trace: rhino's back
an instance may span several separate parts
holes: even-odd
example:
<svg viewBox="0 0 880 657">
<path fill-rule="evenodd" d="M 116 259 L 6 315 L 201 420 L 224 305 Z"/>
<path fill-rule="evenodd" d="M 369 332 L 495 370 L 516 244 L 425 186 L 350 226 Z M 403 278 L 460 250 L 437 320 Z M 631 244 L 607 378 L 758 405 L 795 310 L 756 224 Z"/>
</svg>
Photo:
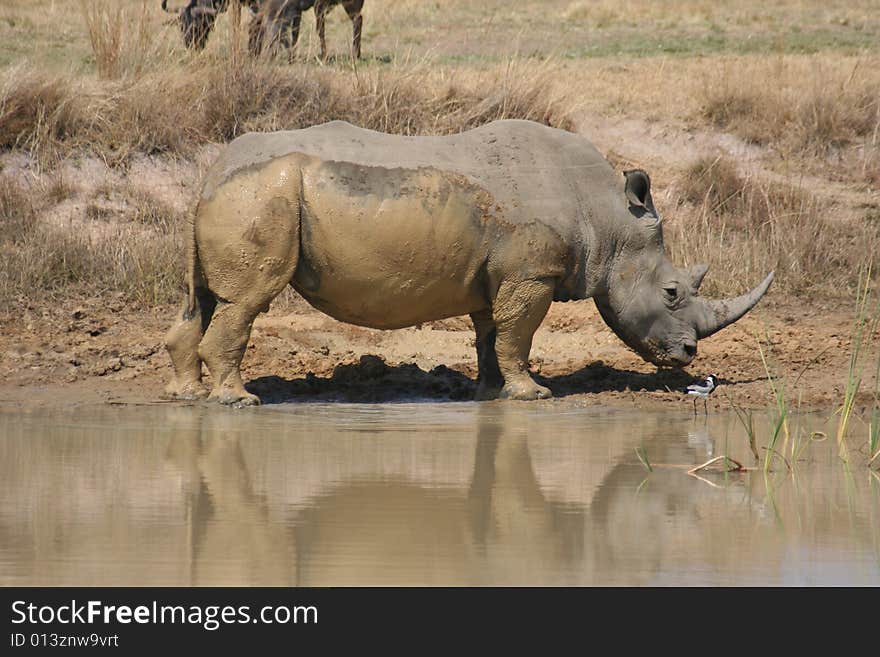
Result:
<svg viewBox="0 0 880 657">
<path fill-rule="evenodd" d="M 460 134 L 445 136 L 399 136 L 363 129 L 342 121 L 336 121 L 304 129 L 266 133 L 248 133 L 231 142 L 221 155 L 206 180 L 202 196 L 210 196 L 215 188 L 242 170 L 261 166 L 272 160 L 294 154 L 302 154 L 321 161 L 346 163 L 358 167 L 392 170 L 438 170 L 465 177 L 488 193 L 503 213 L 503 220 L 514 223 L 527 223 L 537 220 L 567 234 L 573 221 L 584 216 L 590 199 L 601 189 L 613 190 L 619 184 L 610 165 L 584 137 L 529 121 L 500 120 Z"/>
<path fill-rule="evenodd" d="M 501 280 L 556 279 L 559 299 L 582 298 L 585 254 L 590 248 L 586 227 L 624 197 L 611 167 L 585 138 L 529 121 L 497 121 L 458 135 L 439 137 L 411 137 L 383 134 L 338 121 L 301 130 L 242 135 L 225 149 L 206 177 L 202 197 L 210 205 L 217 189 L 226 188 L 234 197 L 240 180 L 258 180 L 257 188 L 274 185 L 273 176 L 299 176 L 302 188 L 290 207 L 299 207 L 299 260 L 292 284 L 315 307 L 342 321 L 378 328 L 396 328 L 486 309 Z"/>
</svg>

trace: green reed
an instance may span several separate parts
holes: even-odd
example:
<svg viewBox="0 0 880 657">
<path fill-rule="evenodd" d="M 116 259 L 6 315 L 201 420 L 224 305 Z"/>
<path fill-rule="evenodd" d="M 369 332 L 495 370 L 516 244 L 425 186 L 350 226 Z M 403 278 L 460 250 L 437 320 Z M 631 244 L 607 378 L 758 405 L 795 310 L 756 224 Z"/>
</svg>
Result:
<svg viewBox="0 0 880 657">
<path fill-rule="evenodd" d="M 869 309 L 871 294 L 871 269 L 870 265 L 860 272 L 856 298 L 856 306 L 851 335 L 850 355 L 843 401 L 838 411 L 840 415 L 837 431 L 837 440 L 840 457 L 844 459 L 848 458 L 845 438 L 855 405 L 856 399 L 862 383 L 865 364 L 862 357 L 870 341 L 872 332 L 877 323 L 878 313 L 875 311 L 873 318 L 869 316 Z"/>
<path fill-rule="evenodd" d="M 880 353 L 878 353 L 877 364 L 875 372 L 875 379 L 873 395 L 873 402 L 868 430 L 869 432 L 868 448 L 869 458 L 869 465 L 880 457 Z"/>
<path fill-rule="evenodd" d="M 780 436 L 784 434 L 786 444 L 789 438 L 789 431 L 787 419 L 789 414 L 787 402 L 785 396 L 785 382 L 783 378 L 777 378 L 771 373 L 769 365 L 760 341 L 757 341 L 759 352 L 771 390 L 773 394 L 775 403 L 774 424 L 767 450 L 764 461 L 764 473 L 769 472 L 772 459 L 771 455 L 779 456 L 785 461 L 783 456 L 776 449 Z M 767 336 L 768 344 L 772 344 L 768 334 Z"/>
<path fill-rule="evenodd" d="M 651 464 L 646 451 L 643 446 L 635 447 L 635 451 L 641 463 L 648 473 L 653 472 L 653 468 Z"/>
<path fill-rule="evenodd" d="M 760 461 L 760 455 L 757 448 L 756 441 L 756 434 L 754 426 L 753 411 L 742 407 L 736 404 L 731 401 L 731 405 L 735 413 L 738 420 L 743 427 L 746 433 L 750 450 L 754 456 L 756 462 Z"/>
</svg>

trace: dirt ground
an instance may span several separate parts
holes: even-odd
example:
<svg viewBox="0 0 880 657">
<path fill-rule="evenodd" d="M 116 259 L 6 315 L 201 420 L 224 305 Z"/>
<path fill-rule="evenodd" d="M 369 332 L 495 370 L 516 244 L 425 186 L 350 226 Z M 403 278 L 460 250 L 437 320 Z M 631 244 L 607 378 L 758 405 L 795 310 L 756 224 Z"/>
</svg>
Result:
<svg viewBox="0 0 880 657">
<path fill-rule="evenodd" d="M 664 407 L 690 411 L 691 403 L 679 391 L 694 379 L 714 372 L 723 384 L 711 401 L 717 409 L 729 408 L 731 403 L 758 409 L 773 402 L 758 344 L 760 343 L 773 373 L 785 377 L 788 402 L 806 408 L 832 409 L 842 399 L 849 356 L 850 314 L 847 308 L 823 305 L 807 308 L 781 300 L 771 293 L 750 315 L 700 344 L 699 356 L 687 371 L 658 371 L 626 348 L 603 323 L 591 301 L 554 304 L 534 340 L 531 371 L 555 393 L 553 403 L 649 408 Z M 415 399 L 440 401 L 472 399 L 476 367 L 470 319 L 456 318 L 394 331 L 372 330 L 336 322 L 291 294 L 257 320 L 242 368 L 247 387 L 266 402 L 331 400 L 376 402 Z M 0 343 L 0 401 L 29 408 L 86 403 L 159 403 L 162 389 L 172 370 L 162 344 L 163 334 L 178 311 L 171 307 L 136 309 L 117 301 L 96 300 L 68 306 L 47 308 L 3 321 Z M 870 402 L 867 391 L 859 402 Z"/>
</svg>

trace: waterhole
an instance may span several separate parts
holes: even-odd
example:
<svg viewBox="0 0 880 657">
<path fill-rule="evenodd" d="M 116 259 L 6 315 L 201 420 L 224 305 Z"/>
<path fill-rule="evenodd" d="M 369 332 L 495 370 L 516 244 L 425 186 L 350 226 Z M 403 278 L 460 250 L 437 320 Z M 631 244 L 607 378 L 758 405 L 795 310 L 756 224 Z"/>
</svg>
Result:
<svg viewBox="0 0 880 657">
<path fill-rule="evenodd" d="M 790 417 L 804 441 L 795 459 L 774 458 L 769 473 L 753 457 L 744 430 L 733 414 L 646 413 L 550 403 L 304 404 L 234 410 L 208 406 L 92 406 L 61 412 L 0 409 L 0 585 L 316 585 L 880 585 L 880 479 L 857 457 L 844 464 L 832 437 L 822 442 L 814 431 L 833 432 L 823 414 Z M 745 471 L 719 472 L 716 465 L 689 474 L 694 467 L 723 454 L 743 465 Z M 771 431 L 767 418 L 755 417 L 759 449 Z"/>
</svg>

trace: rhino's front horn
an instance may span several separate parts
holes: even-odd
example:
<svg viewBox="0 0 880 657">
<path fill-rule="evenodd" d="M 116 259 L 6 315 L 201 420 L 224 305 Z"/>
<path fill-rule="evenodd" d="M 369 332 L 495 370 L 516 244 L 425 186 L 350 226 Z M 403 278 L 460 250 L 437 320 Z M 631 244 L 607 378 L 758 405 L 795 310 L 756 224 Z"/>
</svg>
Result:
<svg viewBox="0 0 880 657">
<path fill-rule="evenodd" d="M 701 339 L 711 335 L 739 319 L 755 306 L 767 291 L 774 278 L 774 274 L 772 271 L 759 285 L 747 294 L 729 300 L 708 300 L 700 298 L 693 299 L 699 302 L 696 326 L 697 337 Z"/>
</svg>

